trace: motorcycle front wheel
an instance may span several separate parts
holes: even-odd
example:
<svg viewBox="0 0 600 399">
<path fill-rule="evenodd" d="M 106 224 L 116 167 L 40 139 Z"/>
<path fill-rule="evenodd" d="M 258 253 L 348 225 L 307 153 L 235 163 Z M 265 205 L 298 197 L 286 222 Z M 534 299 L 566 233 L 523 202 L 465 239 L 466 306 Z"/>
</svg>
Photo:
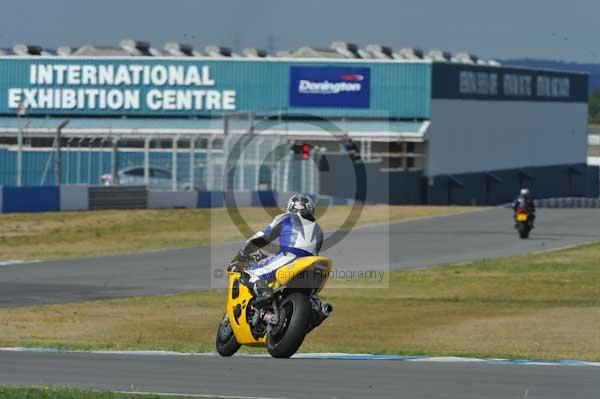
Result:
<svg viewBox="0 0 600 399">
<path fill-rule="evenodd" d="M 280 313 L 282 318 L 280 322 L 269 335 L 267 341 L 267 348 L 270 354 L 276 358 L 289 358 L 299 349 L 306 335 L 309 321 L 311 316 L 311 305 L 307 295 L 300 293 L 294 293 L 284 298 L 280 306 Z"/>
<path fill-rule="evenodd" d="M 224 357 L 229 357 L 236 353 L 241 346 L 237 341 L 234 334 L 229 320 L 227 315 L 225 314 L 220 324 L 217 332 L 216 341 L 216 349 L 219 354 Z"/>
</svg>

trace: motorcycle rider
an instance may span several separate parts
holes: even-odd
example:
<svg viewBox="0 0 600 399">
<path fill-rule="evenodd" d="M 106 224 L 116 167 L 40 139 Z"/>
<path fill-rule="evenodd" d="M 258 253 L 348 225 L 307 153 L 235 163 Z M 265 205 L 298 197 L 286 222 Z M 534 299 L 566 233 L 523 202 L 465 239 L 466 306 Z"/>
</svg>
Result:
<svg viewBox="0 0 600 399">
<path fill-rule="evenodd" d="M 237 262 L 250 262 L 252 253 L 279 238 L 279 250 L 275 253 L 258 262 L 251 264 L 244 270 L 246 283 L 251 283 L 257 297 L 256 301 L 258 302 L 267 298 L 271 295 L 271 290 L 268 286 L 268 281 L 274 278 L 278 269 L 302 257 L 318 255 L 323 241 L 323 233 L 314 216 L 315 206 L 311 198 L 307 195 L 298 193 L 291 196 L 287 203 L 286 212 L 275 217 L 271 223 L 263 230 L 250 237 L 236 257 Z"/>
<path fill-rule="evenodd" d="M 516 211 L 521 208 L 525 209 L 528 213 L 530 215 L 531 225 L 533 228 L 533 223 L 535 219 L 535 206 L 534 201 L 532 197 L 528 188 L 522 188 L 519 195 L 513 204 L 513 208 L 516 216 Z"/>
</svg>

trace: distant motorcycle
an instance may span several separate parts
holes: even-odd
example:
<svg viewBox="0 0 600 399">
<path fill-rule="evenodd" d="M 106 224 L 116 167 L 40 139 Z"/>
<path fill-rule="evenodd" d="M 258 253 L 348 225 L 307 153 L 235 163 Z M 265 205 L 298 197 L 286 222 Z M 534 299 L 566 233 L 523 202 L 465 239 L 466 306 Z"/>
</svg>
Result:
<svg viewBox="0 0 600 399">
<path fill-rule="evenodd" d="M 516 224 L 516 228 L 521 239 L 526 239 L 528 238 L 533 227 L 532 223 L 533 223 L 531 216 L 528 211 L 524 208 L 518 208 L 515 213 Z"/>
<path fill-rule="evenodd" d="M 330 304 L 322 303 L 318 295 L 326 284 L 332 263 L 328 258 L 317 256 L 300 258 L 281 269 L 273 282 L 269 284 L 273 291 L 272 295 L 266 302 L 256 303 L 254 294 L 245 280 L 244 268 L 248 265 L 241 265 L 234 260 L 228 269 L 229 285 L 226 312 L 219 326 L 216 339 L 216 350 L 222 356 L 232 356 L 243 345 L 258 347 L 265 347 L 272 356 L 278 358 L 288 358 L 298 350 L 307 334 L 322 323 L 331 313 L 333 309 Z M 258 261 L 260 257 L 253 260 Z"/>
</svg>

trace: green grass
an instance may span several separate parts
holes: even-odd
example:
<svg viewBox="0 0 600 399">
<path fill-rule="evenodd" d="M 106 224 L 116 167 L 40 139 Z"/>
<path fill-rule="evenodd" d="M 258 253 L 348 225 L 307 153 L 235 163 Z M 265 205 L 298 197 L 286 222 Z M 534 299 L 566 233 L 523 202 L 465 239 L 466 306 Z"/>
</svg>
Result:
<svg viewBox="0 0 600 399">
<path fill-rule="evenodd" d="M 18 387 L 0 386 L 0 398 L 3 399 L 165 399 L 169 396 L 126 394 L 102 391 L 67 388 L 41 387 L 37 388 L 27 387 Z M 186 399 L 186 396 L 178 396 L 178 398 Z M 189 396 L 187 399 L 191 399 Z"/>
<path fill-rule="evenodd" d="M 516 358 L 600 360 L 600 244 L 590 244 L 566 250 L 495 260 L 485 260 L 466 265 L 442 266 L 426 269 L 391 272 L 389 288 L 360 289 L 349 283 L 342 283 L 343 288 L 326 288 L 322 294 L 335 308 L 333 316 L 307 337 L 301 351 L 443 355 Z M 181 293 L 174 295 L 7 309 L 0 309 L 0 346 L 37 346 L 76 349 L 155 349 L 196 352 L 213 351 L 215 331 L 224 308 L 225 291 L 206 291 Z"/>
</svg>

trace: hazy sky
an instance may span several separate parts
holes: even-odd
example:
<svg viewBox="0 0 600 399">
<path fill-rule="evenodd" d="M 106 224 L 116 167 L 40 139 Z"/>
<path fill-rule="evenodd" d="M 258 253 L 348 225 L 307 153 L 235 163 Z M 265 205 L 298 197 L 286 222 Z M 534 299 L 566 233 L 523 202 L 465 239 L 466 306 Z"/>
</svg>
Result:
<svg viewBox="0 0 600 399">
<path fill-rule="evenodd" d="M 361 45 L 372 43 L 386 44 L 395 48 L 404 47 L 438 48 L 453 51 L 466 50 L 487 58 L 527 57 L 573 61 L 600 62 L 600 0 L 505 0 L 499 1 L 471 0 L 388 0 L 297 0 L 293 1 L 257 0 L 213 0 L 3 0 L 0 15 L 0 47 L 11 47 L 17 43 L 30 43 L 52 48 L 62 45 L 115 44 L 122 38 L 137 38 L 151 41 L 156 48 L 168 41 L 188 42 L 199 48 L 212 44 L 247 47 L 268 47 L 270 34 L 276 50 L 296 48 L 306 44 L 326 46 L 333 40 L 351 41 Z"/>
</svg>

